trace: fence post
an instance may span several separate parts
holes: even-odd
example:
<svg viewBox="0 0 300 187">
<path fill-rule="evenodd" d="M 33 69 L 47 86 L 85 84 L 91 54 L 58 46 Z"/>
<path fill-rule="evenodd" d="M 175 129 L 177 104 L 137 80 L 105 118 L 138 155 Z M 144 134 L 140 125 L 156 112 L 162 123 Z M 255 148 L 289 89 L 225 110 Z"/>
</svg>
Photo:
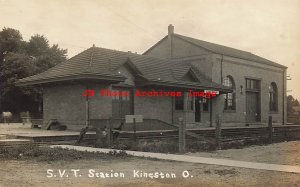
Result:
<svg viewBox="0 0 300 187">
<path fill-rule="evenodd" d="M 26 120 L 26 123 L 31 123 L 31 117 L 29 111 L 26 112 L 26 118 L 27 116 Z"/>
<path fill-rule="evenodd" d="M 105 129 L 101 128 L 100 128 L 96 128 L 96 146 L 105 147 L 106 145 L 106 137 L 107 139 L 105 132 L 106 134 Z"/>
<path fill-rule="evenodd" d="M 136 135 L 136 120 L 137 119 L 133 118 L 133 134 L 134 132 L 133 137 L 135 144 L 137 140 Z"/>
<path fill-rule="evenodd" d="M 107 130 L 107 141 L 109 148 L 112 144 L 112 119 L 110 118 L 108 119 Z"/>
<path fill-rule="evenodd" d="M 216 116 L 216 127 L 215 131 L 216 139 L 216 149 L 219 150 L 221 149 L 221 116 L 222 115 L 218 114 Z"/>
<path fill-rule="evenodd" d="M 179 151 L 180 153 L 184 153 L 185 151 L 186 142 L 185 137 L 185 123 L 183 122 L 183 118 L 179 118 L 179 123 L 180 121 L 179 126 Z"/>
<path fill-rule="evenodd" d="M 272 143 L 272 135 L 273 131 L 272 122 L 272 116 L 269 116 L 268 121 L 268 130 L 269 134 L 268 132 L 269 139 L 269 143 L 273 144 Z"/>
</svg>

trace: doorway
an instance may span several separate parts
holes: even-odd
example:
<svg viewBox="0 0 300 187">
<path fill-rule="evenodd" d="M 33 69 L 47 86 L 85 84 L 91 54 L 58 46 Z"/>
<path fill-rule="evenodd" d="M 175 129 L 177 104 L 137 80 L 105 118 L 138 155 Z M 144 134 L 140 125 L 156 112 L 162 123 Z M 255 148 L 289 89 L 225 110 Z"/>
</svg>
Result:
<svg viewBox="0 0 300 187">
<path fill-rule="evenodd" d="M 113 96 L 112 99 L 112 117 L 116 119 L 121 119 L 125 118 L 125 115 L 132 115 L 133 113 L 133 94 L 132 89 L 128 88 L 113 88 L 113 90 L 111 91 L 122 92 L 122 95 L 118 96 Z M 125 93 L 127 94 L 124 94 Z"/>
<path fill-rule="evenodd" d="M 246 111 L 247 117 L 246 115 L 247 121 L 248 123 L 255 122 L 259 121 L 259 115 L 260 117 L 259 110 L 259 100 L 258 93 L 256 92 L 252 92 L 248 91 L 247 93 L 246 91 Z"/>
<path fill-rule="evenodd" d="M 201 98 L 197 97 L 195 97 L 195 122 L 201 122 Z"/>
<path fill-rule="evenodd" d="M 248 123 L 259 122 L 261 117 L 260 110 L 260 80 L 250 79 L 246 79 L 246 122 Z"/>
</svg>

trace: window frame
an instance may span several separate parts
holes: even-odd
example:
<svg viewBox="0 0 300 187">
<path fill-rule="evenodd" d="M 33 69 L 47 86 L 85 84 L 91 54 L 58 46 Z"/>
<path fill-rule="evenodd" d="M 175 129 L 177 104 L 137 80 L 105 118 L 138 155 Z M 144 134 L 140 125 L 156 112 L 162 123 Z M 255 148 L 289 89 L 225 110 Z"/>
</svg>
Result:
<svg viewBox="0 0 300 187">
<path fill-rule="evenodd" d="M 209 108 L 210 110 L 209 106 L 210 107 L 209 101 L 207 99 L 203 98 L 202 103 L 202 111 L 205 112 L 209 112 Z M 205 107 L 206 104 L 206 109 Z"/>
<path fill-rule="evenodd" d="M 236 100 L 235 83 L 233 77 L 231 75 L 227 75 L 227 76 L 223 78 L 223 83 L 221 83 L 225 86 L 227 86 L 232 89 L 233 89 L 233 91 L 232 93 L 228 93 L 224 94 L 224 111 L 236 111 Z"/>
</svg>

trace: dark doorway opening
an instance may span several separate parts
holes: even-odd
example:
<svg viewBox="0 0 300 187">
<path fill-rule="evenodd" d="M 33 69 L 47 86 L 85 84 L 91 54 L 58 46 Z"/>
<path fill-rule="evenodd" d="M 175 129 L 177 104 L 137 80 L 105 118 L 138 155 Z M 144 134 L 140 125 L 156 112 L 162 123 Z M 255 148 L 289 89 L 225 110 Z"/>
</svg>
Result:
<svg viewBox="0 0 300 187">
<path fill-rule="evenodd" d="M 201 98 L 197 97 L 195 99 L 195 122 L 201 122 Z"/>
<path fill-rule="evenodd" d="M 261 121 L 260 98 L 260 88 L 261 88 L 260 84 L 260 80 L 251 79 L 247 79 L 246 77 L 246 122 L 249 123 L 257 122 Z"/>
<path fill-rule="evenodd" d="M 133 113 L 133 93 L 132 89 L 126 88 L 113 88 L 113 91 L 116 92 L 122 92 L 122 95 L 118 96 L 113 96 L 112 99 L 112 117 L 116 119 L 121 119 L 125 118 L 125 115 L 132 115 Z M 128 94 L 123 94 L 126 92 Z"/>
</svg>

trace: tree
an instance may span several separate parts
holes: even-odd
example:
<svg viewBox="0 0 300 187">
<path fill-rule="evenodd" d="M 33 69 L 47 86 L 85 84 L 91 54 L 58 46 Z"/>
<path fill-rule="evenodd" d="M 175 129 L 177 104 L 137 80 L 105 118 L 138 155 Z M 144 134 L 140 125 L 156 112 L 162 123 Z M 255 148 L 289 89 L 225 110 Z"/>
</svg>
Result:
<svg viewBox="0 0 300 187">
<path fill-rule="evenodd" d="M 287 97 L 287 114 L 290 115 L 294 112 L 293 107 L 296 106 L 300 106 L 298 100 L 296 99 L 291 95 L 290 95 L 288 96 Z"/>
<path fill-rule="evenodd" d="M 54 45 L 50 47 L 49 42 L 43 35 L 39 35 L 37 34 L 33 36 L 32 36 L 27 45 L 27 54 L 35 58 L 36 66 L 38 66 L 38 72 L 42 72 L 56 65 L 61 62 L 65 61 L 66 59 L 67 50 L 65 49 L 60 49 L 57 44 L 54 44 Z"/>
<path fill-rule="evenodd" d="M 4 55 L 9 52 L 15 52 L 19 51 L 21 47 L 24 43 L 22 41 L 22 36 L 19 31 L 11 28 L 3 28 L 3 29 L 0 33 L 0 57 L 1 62 L 2 62 Z"/>
<path fill-rule="evenodd" d="M 33 75 L 44 71 L 66 60 L 67 49 L 60 49 L 57 44 L 53 45 L 50 48 L 49 42 L 45 36 L 36 34 L 27 42 L 23 41 L 21 33 L 17 30 L 10 28 L 4 28 L 0 33 L 0 69 L 1 67 L 0 76 L 0 112 L 5 111 L 10 111 L 14 113 L 25 111 L 37 112 L 42 99 L 41 98 L 41 91 L 37 88 L 21 88 L 15 86 L 15 82 L 19 79 Z"/>
</svg>

